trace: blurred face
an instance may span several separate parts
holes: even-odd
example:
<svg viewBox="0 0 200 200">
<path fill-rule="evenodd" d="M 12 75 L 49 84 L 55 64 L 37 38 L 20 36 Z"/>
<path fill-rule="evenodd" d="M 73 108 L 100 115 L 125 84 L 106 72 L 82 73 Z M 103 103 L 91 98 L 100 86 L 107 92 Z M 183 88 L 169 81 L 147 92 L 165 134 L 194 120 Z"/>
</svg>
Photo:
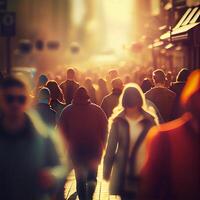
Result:
<svg viewBox="0 0 200 200">
<path fill-rule="evenodd" d="M 0 92 L 0 97 L 1 109 L 3 112 L 5 116 L 14 117 L 19 117 L 23 115 L 26 110 L 27 102 L 27 94 L 25 88 L 15 87 L 10 87 L 12 88 L 4 89 Z"/>
</svg>

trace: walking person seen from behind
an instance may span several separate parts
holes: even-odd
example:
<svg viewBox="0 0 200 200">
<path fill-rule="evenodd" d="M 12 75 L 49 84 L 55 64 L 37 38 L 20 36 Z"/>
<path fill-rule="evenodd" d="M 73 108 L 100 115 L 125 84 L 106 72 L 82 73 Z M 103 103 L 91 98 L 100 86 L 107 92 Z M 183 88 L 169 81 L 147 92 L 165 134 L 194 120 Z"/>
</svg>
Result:
<svg viewBox="0 0 200 200">
<path fill-rule="evenodd" d="M 59 125 L 65 139 L 68 150 L 74 166 L 75 172 L 77 186 L 76 186 L 79 199 L 82 200 L 88 200 L 92 199 L 96 186 L 97 182 L 97 174 L 98 166 L 101 160 L 102 155 L 105 144 L 107 131 L 107 119 L 105 114 L 102 109 L 98 106 L 90 102 L 89 96 L 85 88 L 81 87 L 76 91 L 72 104 L 66 107 L 62 113 L 59 121 Z"/>
</svg>

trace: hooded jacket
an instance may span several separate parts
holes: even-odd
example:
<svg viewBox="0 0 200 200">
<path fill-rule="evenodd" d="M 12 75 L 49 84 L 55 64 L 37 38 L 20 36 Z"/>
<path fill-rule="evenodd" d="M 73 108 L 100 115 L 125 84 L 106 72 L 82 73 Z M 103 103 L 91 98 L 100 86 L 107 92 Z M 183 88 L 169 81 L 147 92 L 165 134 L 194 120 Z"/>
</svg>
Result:
<svg viewBox="0 0 200 200">
<path fill-rule="evenodd" d="M 84 162 L 85 163 L 92 161 L 90 160 L 95 160 L 100 161 L 105 144 L 107 132 L 107 119 L 105 114 L 100 107 L 90 102 L 89 97 L 84 91 L 83 89 L 79 88 L 76 93 L 73 100 L 72 104 L 66 107 L 62 113 L 59 121 L 59 125 L 68 144 L 69 152 L 74 163 Z"/>
</svg>

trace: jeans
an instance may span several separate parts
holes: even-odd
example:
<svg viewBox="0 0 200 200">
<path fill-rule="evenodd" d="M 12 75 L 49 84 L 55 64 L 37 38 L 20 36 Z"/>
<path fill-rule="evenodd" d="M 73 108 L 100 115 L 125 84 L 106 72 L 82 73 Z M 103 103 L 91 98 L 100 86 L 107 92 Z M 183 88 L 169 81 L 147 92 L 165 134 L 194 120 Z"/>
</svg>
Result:
<svg viewBox="0 0 200 200">
<path fill-rule="evenodd" d="M 77 166 L 76 168 L 75 166 L 76 185 L 77 193 L 80 200 L 92 200 L 93 196 L 94 193 L 96 188 L 97 182 L 97 176 L 98 166 L 92 167 L 81 166 Z"/>
</svg>

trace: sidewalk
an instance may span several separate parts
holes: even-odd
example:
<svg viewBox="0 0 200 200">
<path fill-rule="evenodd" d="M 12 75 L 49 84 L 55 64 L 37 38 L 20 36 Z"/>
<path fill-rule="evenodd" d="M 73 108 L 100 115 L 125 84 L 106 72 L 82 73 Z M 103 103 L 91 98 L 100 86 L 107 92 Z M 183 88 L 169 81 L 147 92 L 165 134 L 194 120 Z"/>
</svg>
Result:
<svg viewBox="0 0 200 200">
<path fill-rule="evenodd" d="M 93 200 L 120 200 L 120 198 L 116 196 L 109 196 L 108 187 L 108 183 L 103 180 L 102 175 L 102 165 L 100 165 L 99 168 L 98 172 L 97 185 L 96 190 L 94 195 Z M 72 172 L 69 176 L 67 180 L 67 182 L 65 186 L 65 194 L 66 200 L 78 200 L 78 197 L 75 198 L 76 195 L 74 194 L 76 191 L 76 183 L 75 178 L 73 170 Z"/>
</svg>

